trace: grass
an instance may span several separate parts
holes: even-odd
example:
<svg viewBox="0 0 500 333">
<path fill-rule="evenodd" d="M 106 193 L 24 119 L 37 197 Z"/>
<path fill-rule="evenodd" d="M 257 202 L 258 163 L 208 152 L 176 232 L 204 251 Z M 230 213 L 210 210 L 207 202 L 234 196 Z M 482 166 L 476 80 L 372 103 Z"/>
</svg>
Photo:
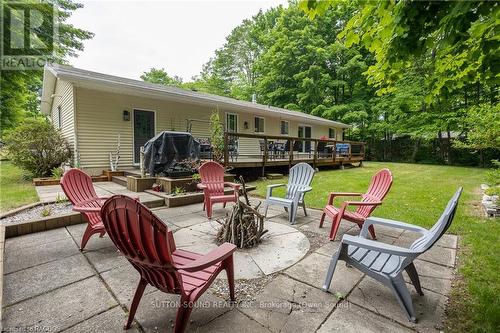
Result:
<svg viewBox="0 0 500 333">
<path fill-rule="evenodd" d="M 480 198 L 479 185 L 485 180 L 486 170 L 475 168 L 429 165 L 394 163 L 366 162 L 363 168 L 322 171 L 315 176 L 312 186 L 314 190 L 306 195 L 306 206 L 320 209 L 324 207 L 329 191 L 365 192 L 373 174 L 381 168 L 388 168 L 393 172 L 394 183 L 382 206 L 377 209 L 374 215 L 398 220 L 430 228 L 441 214 L 447 202 L 460 185 L 464 188 L 457 213 L 449 232 L 460 235 L 459 264 L 459 276 L 453 285 L 450 302 L 447 309 L 447 330 L 451 332 L 489 332 L 498 331 L 500 327 L 500 274 L 496 271 L 500 266 L 500 249 L 499 244 L 500 224 L 498 220 L 483 217 L 479 204 Z M 258 181 L 252 184 L 257 185 L 256 195 L 265 196 L 267 184 L 286 183 L 286 179 L 269 181 Z M 284 188 L 275 192 L 280 195 L 284 195 Z"/>
<path fill-rule="evenodd" d="M 13 165 L 8 161 L 0 161 L 0 212 L 5 212 L 14 208 L 38 201 L 38 198 L 34 187 L 30 181 L 24 179 L 22 170 Z"/>
</svg>

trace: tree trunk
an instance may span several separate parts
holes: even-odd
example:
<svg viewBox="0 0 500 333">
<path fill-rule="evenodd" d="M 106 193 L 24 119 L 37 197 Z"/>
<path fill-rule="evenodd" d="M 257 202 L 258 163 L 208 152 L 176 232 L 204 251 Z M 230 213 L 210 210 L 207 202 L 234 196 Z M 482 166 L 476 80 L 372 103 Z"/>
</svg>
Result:
<svg viewBox="0 0 500 333">
<path fill-rule="evenodd" d="M 416 158 L 420 145 L 420 138 L 416 138 L 414 142 L 413 150 L 411 160 L 412 162 L 416 162 Z"/>
</svg>

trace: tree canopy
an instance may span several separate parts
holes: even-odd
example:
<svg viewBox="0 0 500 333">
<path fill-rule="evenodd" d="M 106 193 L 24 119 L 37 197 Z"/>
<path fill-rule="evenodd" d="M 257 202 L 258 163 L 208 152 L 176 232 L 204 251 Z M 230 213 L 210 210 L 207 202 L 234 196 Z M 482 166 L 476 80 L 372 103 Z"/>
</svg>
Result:
<svg viewBox="0 0 500 333">
<path fill-rule="evenodd" d="M 20 121 L 26 117 L 38 114 L 39 108 L 39 93 L 41 90 L 43 71 L 39 70 L 1 70 L 0 75 L 0 121 L 1 125 L 0 130 L 0 137 L 3 135 L 4 131 L 17 125 Z M 93 33 L 76 27 L 66 21 L 75 10 L 82 7 L 82 4 L 74 2 L 71 0 L 61 0 L 59 1 L 51 1 L 54 7 L 55 15 L 58 21 L 56 22 L 58 29 L 58 38 L 54 39 L 54 49 L 52 58 L 55 62 L 62 63 L 68 63 L 68 58 L 76 56 L 76 52 L 83 50 L 83 41 L 93 37 Z M 4 9 L 21 1 L 11 2 L 5 1 L 3 4 Z M 27 0 L 22 2 L 31 3 Z"/>
</svg>

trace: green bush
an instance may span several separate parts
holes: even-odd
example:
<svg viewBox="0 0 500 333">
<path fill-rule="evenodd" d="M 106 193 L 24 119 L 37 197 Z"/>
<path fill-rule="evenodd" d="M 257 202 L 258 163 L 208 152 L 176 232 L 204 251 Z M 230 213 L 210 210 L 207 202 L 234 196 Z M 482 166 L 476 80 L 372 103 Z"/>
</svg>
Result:
<svg viewBox="0 0 500 333">
<path fill-rule="evenodd" d="M 500 187 L 498 187 L 494 186 L 496 187 L 491 187 L 485 190 L 485 194 L 487 194 L 489 196 L 493 196 L 500 195 Z"/>
<path fill-rule="evenodd" d="M 500 161 L 498 160 L 492 160 L 493 168 L 487 172 L 486 176 L 486 180 L 488 184 L 488 185 L 493 186 L 500 185 Z"/>
<path fill-rule="evenodd" d="M 5 141 L 9 157 L 13 164 L 29 172 L 36 177 L 42 177 L 51 176 L 52 170 L 71 158 L 71 152 L 68 144 L 59 131 L 53 127 L 53 125 L 44 118 L 37 117 L 26 119 L 18 126 L 9 132 L 5 137 Z"/>
</svg>

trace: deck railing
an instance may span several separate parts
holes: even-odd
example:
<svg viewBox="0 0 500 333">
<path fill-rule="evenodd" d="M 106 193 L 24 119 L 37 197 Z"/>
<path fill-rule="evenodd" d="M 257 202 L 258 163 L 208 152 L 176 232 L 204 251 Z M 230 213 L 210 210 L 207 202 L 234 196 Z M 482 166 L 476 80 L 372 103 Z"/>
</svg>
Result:
<svg viewBox="0 0 500 333">
<path fill-rule="evenodd" d="M 288 165 L 290 167 L 294 164 L 300 161 L 311 163 L 315 167 L 321 165 L 348 163 L 352 161 L 361 161 L 364 159 L 365 147 L 365 142 L 343 141 L 328 139 L 302 138 L 298 137 L 252 134 L 225 132 L 224 137 L 225 148 L 224 155 L 224 164 L 227 166 L 234 166 L 243 165 L 256 167 L 261 165 L 264 173 L 265 166 L 278 165 Z"/>
</svg>

